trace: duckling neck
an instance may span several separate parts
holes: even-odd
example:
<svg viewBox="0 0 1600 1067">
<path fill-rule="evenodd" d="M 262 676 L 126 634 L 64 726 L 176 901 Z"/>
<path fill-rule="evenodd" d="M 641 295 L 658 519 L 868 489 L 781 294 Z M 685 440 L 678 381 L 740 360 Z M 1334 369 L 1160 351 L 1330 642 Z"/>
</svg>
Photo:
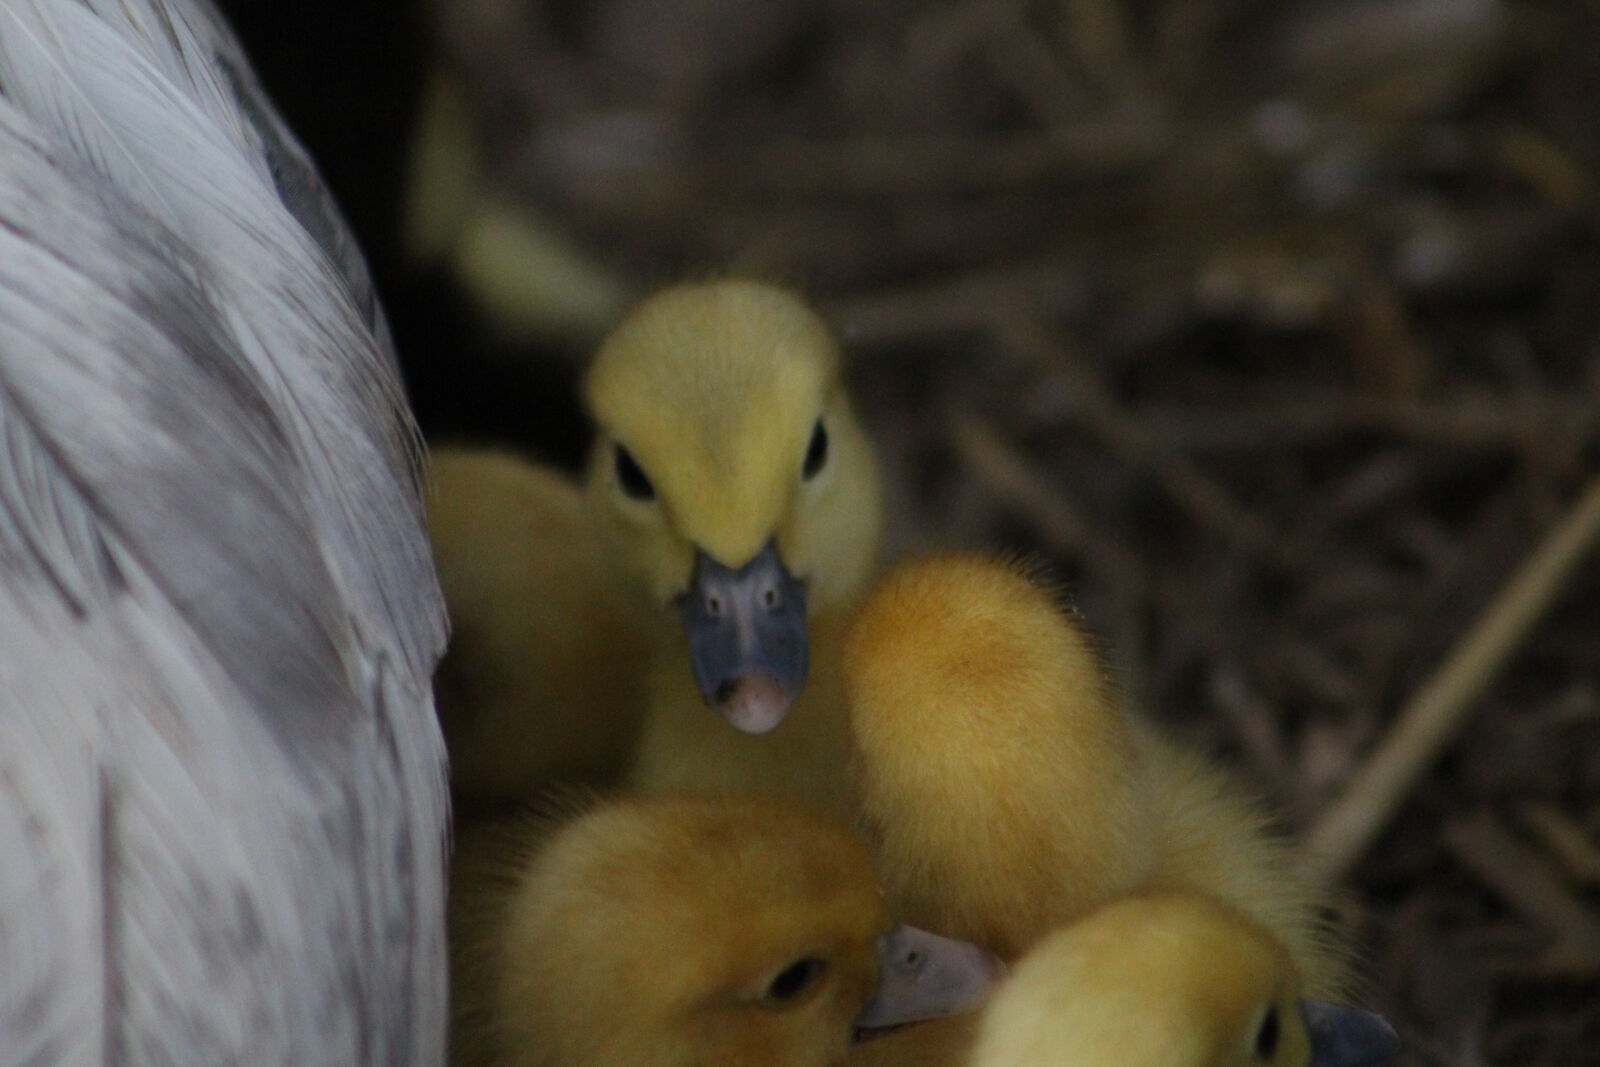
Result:
<svg viewBox="0 0 1600 1067">
<path fill-rule="evenodd" d="M 702 701 L 681 647 L 659 648 L 650 677 L 649 711 L 630 783 L 653 793 L 678 789 L 748 791 L 780 795 L 825 815 L 855 821 L 859 803 L 849 769 L 850 741 L 839 668 L 841 623 L 837 616 L 824 616 L 811 622 L 812 665 L 808 682 L 780 724 L 768 734 L 741 734 Z"/>
</svg>

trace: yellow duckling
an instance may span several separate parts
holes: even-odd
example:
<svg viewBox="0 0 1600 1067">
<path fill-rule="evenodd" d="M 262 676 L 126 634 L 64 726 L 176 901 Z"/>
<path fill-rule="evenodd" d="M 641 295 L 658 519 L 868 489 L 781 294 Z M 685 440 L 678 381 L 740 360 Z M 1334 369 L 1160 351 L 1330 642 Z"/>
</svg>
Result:
<svg viewBox="0 0 1600 1067">
<path fill-rule="evenodd" d="M 437 69 L 424 85 L 409 161 L 402 232 L 405 250 L 418 265 L 440 266 L 452 274 L 489 328 L 510 342 L 557 339 L 592 344 L 625 308 L 629 287 L 621 276 L 571 238 L 557 217 L 505 195 L 484 172 L 482 135 L 460 81 Z"/>
<path fill-rule="evenodd" d="M 643 304 L 606 339 L 585 380 L 584 395 L 600 432 L 589 462 L 588 491 L 595 525 L 621 571 L 654 607 L 680 615 L 693 679 L 702 698 L 742 732 L 755 735 L 775 729 L 805 682 L 809 661 L 808 622 L 831 619 L 854 602 L 873 565 L 881 519 L 875 463 L 841 381 L 839 349 L 823 321 L 792 293 L 755 282 L 728 280 L 669 288 Z"/>
<path fill-rule="evenodd" d="M 881 517 L 875 461 L 841 382 L 838 349 L 821 321 L 788 293 L 747 282 L 672 289 L 649 303 L 606 342 L 587 382 L 587 397 L 602 432 L 588 482 L 610 542 L 656 604 L 679 604 L 689 650 L 657 659 L 632 785 L 649 790 L 710 787 L 778 792 L 840 816 L 853 815 L 846 772 L 849 743 L 838 680 L 838 632 L 874 564 Z M 726 723 L 705 712 L 706 703 L 720 711 Z"/>
<path fill-rule="evenodd" d="M 1013 960 L 1047 933 L 1140 885 L 1182 886 L 1215 893 L 1282 939 L 1312 992 L 1336 994 L 1344 984 L 1344 958 L 1317 917 L 1325 900 L 1317 888 L 1296 873 L 1293 850 L 1269 832 L 1260 808 L 1219 769 L 1121 712 L 1090 643 L 1043 586 L 1016 564 L 972 554 L 944 554 L 915 559 L 890 570 L 863 603 L 846 640 L 843 673 L 861 780 L 863 810 L 892 903 L 909 919 L 986 945 Z"/>
<path fill-rule="evenodd" d="M 1121 897 L 1048 935 L 1025 954 L 982 1013 L 954 1016 L 903 1029 L 850 1050 L 848 1067 L 1075 1067 L 1116 1064 L 1120 1067 L 1373 1067 L 1398 1050 L 1398 1037 L 1381 1017 L 1362 1009 L 1302 996 L 1302 979 L 1285 949 L 1266 929 L 1210 895 L 1182 890 L 1154 890 Z"/>
<path fill-rule="evenodd" d="M 844 681 L 862 776 L 862 801 L 889 891 L 898 906 L 939 928 L 957 930 L 1012 959 L 1048 932 L 1147 878 L 1155 863 L 1152 809 L 1134 734 L 1115 707 L 1102 668 L 1081 631 L 1066 621 L 1049 593 L 1012 565 L 973 555 L 933 555 L 891 569 L 870 593 L 852 625 L 844 653 Z"/>
<path fill-rule="evenodd" d="M 442 701 L 451 738 L 473 736 L 452 751 L 459 789 L 476 793 L 488 767 L 489 791 L 526 791 L 543 783 L 553 766 L 604 763 L 632 745 L 646 663 L 655 662 L 636 785 L 772 785 L 775 766 L 811 793 L 841 794 L 813 778 L 841 780 L 848 736 L 835 687 L 837 622 L 853 604 L 874 562 L 881 519 L 875 461 L 841 382 L 839 348 L 819 317 L 789 291 L 750 281 L 722 280 L 671 287 L 644 302 L 606 339 L 585 379 L 584 396 L 598 429 L 582 493 L 554 473 L 498 457 L 446 455 L 436 464 L 431 526 L 457 634 Z M 824 683 L 777 738 L 757 738 L 778 728 L 812 672 Z M 488 711 L 474 706 L 490 688 L 508 696 Z M 617 635 L 616 646 L 593 641 L 602 632 Z M 653 655 L 635 654 L 642 633 Z"/>
<path fill-rule="evenodd" d="M 699 1067 L 820 1067 L 841 1062 L 858 1031 L 973 1010 L 1001 972 L 996 959 L 978 947 L 892 923 L 862 843 L 843 829 L 791 809 L 751 798 L 676 797 L 606 802 L 554 830 L 534 823 L 483 829 L 457 853 L 451 921 L 454 995 L 453 1063 L 475 1067 Z"/>
<path fill-rule="evenodd" d="M 481 799 L 514 799 L 557 779 L 603 784 L 614 778 L 632 755 L 643 698 L 643 663 L 650 654 L 647 614 L 620 587 L 594 535 L 579 487 L 561 473 L 502 451 L 444 448 L 433 450 L 427 507 L 435 561 L 453 624 L 452 642 L 435 683 L 457 793 Z"/>
<path fill-rule="evenodd" d="M 1380 1016 L 1360 1009 L 1305 998 L 1291 956 L 1264 928 L 1212 897 L 1191 892 L 1156 892 L 1123 898 L 1050 935 L 1024 957 L 984 1011 L 970 1067 L 1079 1067 L 1111 1063 L 1126 1067 L 1371 1067 L 1399 1051 L 1397 1035 Z"/>
</svg>

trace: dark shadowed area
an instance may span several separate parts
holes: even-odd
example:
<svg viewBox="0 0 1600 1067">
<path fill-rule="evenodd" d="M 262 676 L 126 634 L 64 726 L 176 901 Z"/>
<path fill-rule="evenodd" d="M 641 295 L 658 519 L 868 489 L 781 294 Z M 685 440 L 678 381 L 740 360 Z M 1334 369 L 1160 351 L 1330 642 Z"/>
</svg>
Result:
<svg viewBox="0 0 1600 1067">
<path fill-rule="evenodd" d="M 427 10 L 371 0 L 224 1 L 270 89 L 319 162 L 373 259 L 425 431 L 509 442 L 573 463 L 585 432 L 570 396 L 594 303 L 567 320 L 491 330 L 445 269 L 407 267 L 399 236 L 406 153 L 428 69 L 451 70 L 484 145 L 484 186 L 541 212 L 554 237 L 625 296 L 686 273 L 734 269 L 794 282 L 817 298 L 846 336 L 861 406 L 883 451 L 894 551 L 939 544 L 996 545 L 1042 555 L 1067 579 L 1131 701 L 1232 759 L 1304 830 L 1325 833 L 1344 784 L 1380 749 L 1421 766 L 1386 801 L 1375 787 L 1338 810 L 1377 831 L 1369 847 L 1349 847 L 1350 906 L 1369 954 L 1373 1000 L 1405 1033 L 1408 1064 L 1582 1064 L 1600 1048 L 1600 562 L 1586 557 L 1554 576 L 1551 608 L 1521 633 L 1499 591 L 1583 499 L 1577 524 L 1600 525 L 1600 235 L 1599 12 L 1560 0 L 981 0 L 949 3 L 695 0 L 439 0 Z M 1397 722 L 1454 656 L 1464 716 L 1439 730 L 1438 758 Z M 1510 639 L 1462 646 L 1485 616 Z M 545 266 L 551 289 L 570 285 L 564 259 Z"/>
</svg>

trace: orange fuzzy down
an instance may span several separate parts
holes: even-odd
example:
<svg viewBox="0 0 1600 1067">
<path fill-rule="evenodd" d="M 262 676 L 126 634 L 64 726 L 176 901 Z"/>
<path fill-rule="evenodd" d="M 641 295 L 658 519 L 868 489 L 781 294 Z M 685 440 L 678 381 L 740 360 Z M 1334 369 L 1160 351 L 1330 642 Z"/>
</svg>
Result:
<svg viewBox="0 0 1600 1067">
<path fill-rule="evenodd" d="M 1100 664 L 1081 632 L 1066 623 L 1050 593 L 1015 565 L 974 556 L 933 555 L 891 570 L 871 593 L 850 627 L 845 652 L 846 692 L 862 776 L 863 805 L 889 889 L 909 921 L 981 942 L 1011 959 L 1048 931 L 1131 886 L 1151 869 L 1153 840 L 1134 736 L 1115 707 Z"/>
<path fill-rule="evenodd" d="M 533 823 L 479 832 L 457 858 L 452 906 L 454 985 L 453 1062 L 464 1067 L 696 1067 L 823 1067 L 843 1061 L 854 1020 L 872 994 L 876 978 L 875 939 L 890 926 L 886 906 L 861 842 L 844 830 L 793 810 L 749 797 L 674 797 L 610 801 L 555 830 Z M 776 974 L 808 957 L 820 961 L 819 975 L 803 994 L 778 1005 L 762 997 Z"/>
<path fill-rule="evenodd" d="M 1328 894 L 1300 873 L 1294 849 L 1274 832 L 1262 806 L 1215 764 L 1120 710 L 1092 644 L 1048 589 L 1019 564 L 973 553 L 942 553 L 907 561 L 890 570 L 868 595 L 846 633 L 845 686 L 865 820 L 876 841 L 876 858 L 892 903 L 909 921 L 984 944 L 1014 960 L 1048 932 L 1135 888 L 1163 887 L 1213 893 L 1281 941 L 1314 996 L 1346 993 L 1346 953 L 1321 920 Z"/>
</svg>

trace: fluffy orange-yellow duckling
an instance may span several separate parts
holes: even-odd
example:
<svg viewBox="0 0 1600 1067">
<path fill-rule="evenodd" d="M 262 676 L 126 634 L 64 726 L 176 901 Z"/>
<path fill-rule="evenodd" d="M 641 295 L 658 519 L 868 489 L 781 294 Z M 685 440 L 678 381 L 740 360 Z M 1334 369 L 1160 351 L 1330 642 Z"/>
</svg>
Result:
<svg viewBox="0 0 1600 1067">
<path fill-rule="evenodd" d="M 451 920 L 454 1001 L 453 1062 L 474 1067 L 739 1067 L 819 1067 L 841 1062 L 862 1027 L 883 1027 L 976 1008 L 1000 972 L 995 957 L 972 945 L 892 923 L 865 850 L 854 834 L 807 814 L 753 797 L 672 797 L 605 802 L 553 830 L 537 822 L 481 829 L 456 855 Z"/>
<path fill-rule="evenodd" d="M 672 287 L 643 302 L 606 338 L 585 379 L 583 394 L 598 431 L 581 490 L 555 473 L 494 455 L 450 453 L 436 459 L 430 523 L 457 634 L 444 675 L 466 699 L 442 701 L 450 735 L 474 734 L 473 751 L 455 751 L 456 783 L 463 792 L 527 791 L 545 784 L 551 765 L 609 762 L 633 747 L 637 719 L 648 720 L 633 779 L 645 786 L 769 784 L 769 766 L 807 766 L 838 777 L 847 738 L 836 695 L 806 693 L 808 676 L 836 684 L 836 623 L 854 603 L 874 562 L 881 515 L 875 461 L 842 385 L 838 345 L 815 312 L 788 290 L 750 281 L 723 280 Z M 471 705 L 490 689 L 508 696 L 488 712 Z M 479 724 L 451 729 L 454 717 Z"/>
<path fill-rule="evenodd" d="M 1183 890 L 1150 890 L 1119 897 L 1049 934 L 1027 951 L 981 1013 L 955 1016 L 904 1029 L 850 1050 L 849 1067 L 1180 1067 L 1375 1067 L 1399 1049 L 1396 1034 L 1381 1017 L 1366 1010 L 1303 996 L 1303 982 L 1288 952 L 1265 928 L 1209 894 Z"/>
<path fill-rule="evenodd" d="M 1292 847 L 1271 833 L 1259 806 L 1218 768 L 1121 711 L 1090 642 L 1045 586 L 1018 564 L 976 554 L 942 554 L 908 561 L 887 572 L 860 607 L 844 648 L 844 676 L 866 819 L 891 901 L 909 920 L 977 941 L 1014 960 L 1050 931 L 1137 887 L 1167 885 L 1214 892 L 1282 940 L 1310 991 L 1335 995 L 1344 984 L 1344 958 L 1319 919 L 1324 895 L 1297 872 Z"/>
<path fill-rule="evenodd" d="M 1081 631 L 1066 619 L 1049 592 L 1014 565 L 973 554 L 929 556 L 895 567 L 880 579 L 853 621 L 844 652 L 844 677 L 861 778 L 863 806 L 891 898 L 908 913 L 971 937 L 1012 959 L 1051 930 L 1145 879 L 1154 868 L 1156 839 L 1149 785 L 1143 772 L 1137 737 L 1115 705 L 1100 663 Z"/>
<path fill-rule="evenodd" d="M 741 281 L 667 290 L 607 339 L 586 381 L 585 395 L 601 432 L 590 466 L 590 500 L 613 553 L 651 604 L 677 613 L 682 623 L 650 678 L 644 731 L 629 782 L 644 789 L 721 787 L 783 792 L 842 812 L 848 735 L 837 688 L 837 631 L 874 565 L 881 516 L 875 461 L 841 382 L 839 348 L 820 319 L 788 292 Z"/>
<path fill-rule="evenodd" d="M 1120 1067 L 1372 1067 L 1398 1051 L 1397 1035 L 1379 1016 L 1361 1009 L 1306 998 L 1292 957 L 1266 929 L 1213 897 L 1192 891 L 1138 893 L 1118 900 L 1051 934 L 1023 958 L 983 1012 L 971 1067 L 1079 1067 L 1114 1064 Z"/>
</svg>

